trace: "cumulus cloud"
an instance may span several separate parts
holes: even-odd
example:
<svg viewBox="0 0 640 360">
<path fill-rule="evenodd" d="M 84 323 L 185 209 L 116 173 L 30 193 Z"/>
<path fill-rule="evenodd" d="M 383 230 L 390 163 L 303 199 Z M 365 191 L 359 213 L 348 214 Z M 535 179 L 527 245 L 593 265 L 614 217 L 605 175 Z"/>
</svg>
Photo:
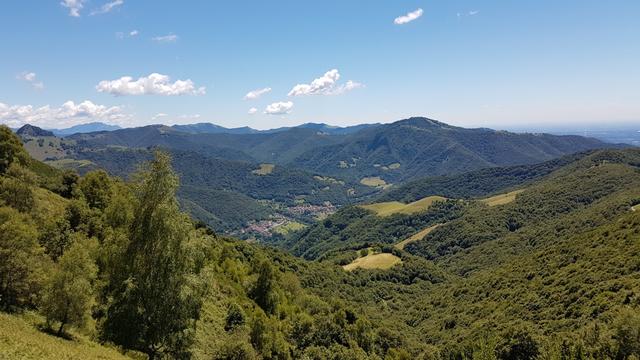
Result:
<svg viewBox="0 0 640 360">
<path fill-rule="evenodd" d="M 257 113 L 258 111 L 258 109 L 254 107 L 253 107 L 249 109 L 248 112 L 249 115 L 253 115 Z"/>
<path fill-rule="evenodd" d="M 26 72 L 26 71 L 17 75 L 16 78 L 19 80 L 24 81 L 28 83 L 35 89 L 40 90 L 44 89 L 44 85 L 43 82 L 37 80 L 37 78 L 36 73 L 32 72 Z"/>
<path fill-rule="evenodd" d="M 417 19 L 423 15 L 423 9 L 419 8 L 417 10 L 410 12 L 405 15 L 395 18 L 394 23 L 397 25 L 401 25 L 406 24 L 413 21 Z"/>
<path fill-rule="evenodd" d="M 338 95 L 354 89 L 364 87 L 364 85 L 350 80 L 347 83 L 339 85 L 337 83 L 340 78 L 340 73 L 336 68 L 328 71 L 322 76 L 313 80 L 310 84 L 299 84 L 293 87 L 288 96 L 322 95 Z"/>
<path fill-rule="evenodd" d="M 152 40 L 157 43 L 175 43 L 180 38 L 176 35 L 172 34 L 167 34 L 169 35 L 159 36 L 153 37 Z"/>
<path fill-rule="evenodd" d="M 80 15 L 80 11 L 84 6 L 84 4 L 85 0 L 62 0 L 60 4 L 64 7 L 68 8 L 69 10 L 69 15 L 73 17 L 79 17 Z"/>
<path fill-rule="evenodd" d="M 253 90 L 247 93 L 244 98 L 246 100 L 254 100 L 259 98 L 263 95 L 270 92 L 272 90 L 270 87 L 266 87 L 268 88 L 265 88 Z"/>
<path fill-rule="evenodd" d="M 131 37 L 136 36 L 140 33 L 139 32 L 138 30 L 133 30 L 129 32 L 129 36 Z"/>
<path fill-rule="evenodd" d="M 274 115 L 278 115 L 289 114 L 291 111 L 293 107 L 293 102 L 289 101 L 285 102 L 279 102 L 273 103 L 267 106 L 264 112 L 265 114 Z"/>
<path fill-rule="evenodd" d="M 98 9 L 91 12 L 91 15 L 105 14 L 120 6 L 124 4 L 124 0 L 115 0 L 104 4 Z"/>
<path fill-rule="evenodd" d="M 63 128 L 94 121 L 101 121 L 107 123 L 124 125 L 131 120 L 131 115 L 124 113 L 122 107 L 118 106 L 109 106 L 95 104 L 87 100 L 77 104 L 72 101 L 67 101 L 59 107 L 51 107 L 49 104 L 41 107 L 35 107 L 31 105 L 8 105 L 0 102 L 0 122 L 11 127 L 19 127 L 25 124 L 30 124 L 47 128 Z"/>
<path fill-rule="evenodd" d="M 107 93 L 118 96 L 131 95 L 161 95 L 166 96 L 189 95 L 203 95 L 207 92 L 205 87 L 196 87 L 193 81 L 189 79 L 185 80 L 178 80 L 171 82 L 169 76 L 157 73 L 153 73 L 146 77 L 141 77 L 136 80 L 129 76 L 125 76 L 114 80 L 102 80 L 96 87 L 97 91 Z"/>
</svg>

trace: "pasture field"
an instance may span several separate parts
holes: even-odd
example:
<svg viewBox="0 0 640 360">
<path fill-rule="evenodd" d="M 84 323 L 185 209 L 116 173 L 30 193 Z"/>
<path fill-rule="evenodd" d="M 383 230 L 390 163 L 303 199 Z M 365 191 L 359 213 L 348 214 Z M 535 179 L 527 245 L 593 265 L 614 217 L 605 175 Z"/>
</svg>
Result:
<svg viewBox="0 0 640 360">
<path fill-rule="evenodd" d="M 423 238 L 442 224 L 437 224 L 423 230 L 404 240 L 396 244 L 395 243 L 395 248 L 402 250 L 403 250 L 405 246 L 416 241 L 422 240 Z"/>
<path fill-rule="evenodd" d="M 405 204 L 397 201 L 377 203 L 366 205 L 361 205 L 361 207 L 375 212 L 379 216 L 389 216 L 396 213 L 407 214 L 414 214 L 428 209 L 434 202 L 447 200 L 446 198 L 439 196 L 430 196 L 408 204 Z"/>
<path fill-rule="evenodd" d="M 123 355 L 115 349 L 100 345 L 86 337 L 72 332 L 72 339 L 68 340 L 45 333 L 38 329 L 38 325 L 45 321 L 41 317 L 32 313 L 28 313 L 21 315 L 12 315 L 0 312 L 0 359 L 22 359 L 26 360 L 37 359 L 88 359 L 121 360 L 132 359 Z"/>
<path fill-rule="evenodd" d="M 48 137 L 41 137 L 35 138 L 29 137 L 24 141 L 24 146 L 31 156 L 40 161 L 44 161 L 46 159 L 59 159 L 67 156 L 63 146 L 66 143 L 72 143 L 56 137 Z"/>
<path fill-rule="evenodd" d="M 261 176 L 267 175 L 272 173 L 275 167 L 275 165 L 273 164 L 268 164 L 264 163 L 266 164 L 260 164 L 260 168 L 252 171 L 253 174 Z"/>
<path fill-rule="evenodd" d="M 387 183 L 382 179 L 378 176 L 374 177 L 366 177 L 360 180 L 360 184 L 371 187 L 383 187 L 387 185 Z"/>
<path fill-rule="evenodd" d="M 522 193 L 525 190 L 518 190 L 507 193 L 498 195 L 480 200 L 482 202 L 492 207 L 507 204 L 513 202 L 518 194 Z"/>
<path fill-rule="evenodd" d="M 47 164 L 60 169 L 77 169 L 88 166 L 95 165 L 94 163 L 88 160 L 79 160 L 68 158 L 53 160 L 46 161 Z"/>
<path fill-rule="evenodd" d="M 370 254 L 366 256 L 358 258 L 349 264 L 343 266 L 343 269 L 347 271 L 352 271 L 358 268 L 367 269 L 381 269 L 385 270 L 390 268 L 402 262 L 400 258 L 392 254 L 388 253 L 380 253 L 376 254 Z"/>
<path fill-rule="evenodd" d="M 278 226 L 273 229 L 274 232 L 279 234 L 286 235 L 292 232 L 300 230 L 305 228 L 306 226 L 303 224 L 298 222 L 292 221 L 293 222 L 288 222 L 282 225 Z"/>
</svg>

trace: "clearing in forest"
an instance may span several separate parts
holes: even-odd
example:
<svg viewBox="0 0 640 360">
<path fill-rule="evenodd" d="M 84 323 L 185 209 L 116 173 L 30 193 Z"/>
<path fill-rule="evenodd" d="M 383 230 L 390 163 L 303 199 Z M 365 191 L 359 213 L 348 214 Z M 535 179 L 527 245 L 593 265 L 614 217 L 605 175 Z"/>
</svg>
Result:
<svg viewBox="0 0 640 360">
<path fill-rule="evenodd" d="M 408 204 L 405 204 L 397 201 L 377 203 L 366 205 L 361 205 L 361 207 L 375 212 L 379 216 L 389 216 L 396 213 L 407 214 L 414 214 L 428 209 L 434 202 L 447 200 L 446 198 L 439 196 L 430 196 Z"/>
<path fill-rule="evenodd" d="M 491 207 L 495 206 L 507 204 L 513 202 L 516 198 L 516 196 L 524 191 L 522 189 L 507 193 L 494 196 L 487 198 L 479 200 Z"/>
<path fill-rule="evenodd" d="M 385 181 L 378 176 L 374 177 L 366 177 L 360 180 L 360 184 L 371 187 L 384 187 L 388 184 Z"/>
<path fill-rule="evenodd" d="M 380 253 L 376 254 L 370 254 L 366 256 L 358 258 L 349 264 L 343 266 L 343 269 L 347 271 L 352 271 L 358 268 L 367 269 L 381 269 L 385 270 L 390 268 L 402 262 L 400 258 L 392 254 L 388 253 Z"/>
<path fill-rule="evenodd" d="M 400 242 L 395 245 L 395 248 L 402 250 L 403 250 L 405 246 L 411 243 L 421 240 L 427 235 L 442 224 L 437 224 L 423 230 L 404 240 Z"/>
<path fill-rule="evenodd" d="M 265 175 L 271 174 L 275 166 L 274 164 L 260 164 L 260 168 L 252 171 L 253 174 L 262 176 Z"/>
</svg>

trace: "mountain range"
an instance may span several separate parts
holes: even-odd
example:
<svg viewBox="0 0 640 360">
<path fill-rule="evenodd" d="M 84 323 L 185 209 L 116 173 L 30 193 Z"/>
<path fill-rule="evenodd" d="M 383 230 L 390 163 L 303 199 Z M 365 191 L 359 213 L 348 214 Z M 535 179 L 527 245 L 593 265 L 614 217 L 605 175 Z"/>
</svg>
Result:
<svg viewBox="0 0 640 360">
<path fill-rule="evenodd" d="M 170 152 L 176 160 L 176 169 L 181 178 L 180 199 L 193 215 L 217 230 L 254 236 L 255 232 L 245 233 L 253 224 L 291 222 L 307 225 L 333 208 L 363 201 L 371 197 L 425 177 L 448 176 L 498 167 L 531 165 L 564 155 L 600 148 L 621 146 L 578 136 L 557 136 L 545 134 L 519 134 L 482 128 L 469 130 L 426 118 L 411 118 L 388 124 L 367 124 L 344 128 L 312 123 L 295 127 L 261 131 L 245 128 L 229 129 L 211 124 L 176 125 L 172 126 L 158 125 L 72 134 L 60 139 L 51 137 L 52 133 L 38 132 L 34 127 L 26 126 L 19 130 L 32 156 L 58 166 L 76 169 L 82 173 L 98 168 L 104 168 L 112 174 L 125 178 L 136 169 L 138 163 L 150 159 L 155 148 L 160 148 Z M 42 135 L 37 142 L 29 134 Z M 266 236 L 275 235 L 269 230 Z"/>
</svg>

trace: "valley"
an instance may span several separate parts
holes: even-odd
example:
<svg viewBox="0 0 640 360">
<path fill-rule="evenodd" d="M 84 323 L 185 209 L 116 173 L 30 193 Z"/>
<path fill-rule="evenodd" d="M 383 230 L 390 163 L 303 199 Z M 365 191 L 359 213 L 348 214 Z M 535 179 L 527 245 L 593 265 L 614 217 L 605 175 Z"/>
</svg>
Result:
<svg viewBox="0 0 640 360">
<path fill-rule="evenodd" d="M 633 258 L 640 243 L 640 213 L 635 210 L 640 198 L 640 151 L 636 148 L 588 150 L 546 161 L 415 178 L 386 189 L 373 189 L 334 175 L 298 169 L 285 164 L 232 160 L 188 150 L 129 147 L 121 144 L 77 147 L 77 142 L 61 159 L 28 160 L 26 169 L 12 165 L 0 183 L 0 199 L 10 206 L 0 207 L 0 226 L 10 226 L 14 221 L 34 222 L 46 255 L 59 256 L 90 240 L 75 241 L 75 237 L 96 239 L 109 262 L 98 261 L 104 268 L 117 267 L 119 236 L 136 238 L 130 223 L 141 215 L 129 207 L 147 204 L 136 199 L 141 174 L 150 181 L 169 169 L 143 172 L 150 166 L 175 166 L 175 204 L 194 218 L 173 216 L 166 221 L 184 220 L 185 229 L 191 227 L 189 245 L 198 247 L 209 270 L 191 275 L 217 288 L 200 296 L 201 319 L 188 350 L 195 357 L 221 356 L 229 351 L 269 351 L 302 356 L 330 343 L 330 351 L 343 351 L 345 360 L 364 352 L 362 359 L 404 355 L 455 357 L 490 346 L 477 341 L 501 343 L 513 352 L 526 342 L 539 354 L 553 355 L 560 340 L 572 354 L 583 350 L 578 335 L 592 331 L 592 326 L 606 327 L 613 334 L 620 329 L 620 319 L 635 319 L 636 294 L 640 294 Z M 32 315 L 6 315 L 0 334 L 4 345 L 14 353 L 39 358 L 38 352 L 74 356 L 110 358 L 133 355 L 97 342 L 81 326 L 68 333 L 74 343 L 65 344 L 38 329 L 43 320 L 39 312 Z M 620 339 L 601 334 L 588 351 L 619 351 Z M 20 155 L 14 159 L 27 159 L 35 135 L 23 135 L 20 140 L 10 139 Z M 328 326 L 353 341 L 339 346 L 321 334 Z M 304 325 L 317 336 L 310 347 L 294 329 Z M 258 333 L 272 338 L 287 336 L 279 345 L 257 345 Z M 32 194 L 34 203 L 18 201 L 11 187 L 22 186 L 17 194 Z M 364 327 L 376 345 L 369 345 L 360 338 L 358 327 Z M 28 350 L 22 337 L 40 343 L 38 349 Z M 256 294 L 262 285 L 274 297 L 265 299 Z M 26 215 L 1 215 L 22 208 Z M 338 313 L 361 319 L 344 322 Z M 107 299 L 95 298 L 107 306 L 118 306 Z M 261 331 L 254 327 L 266 321 L 271 325 Z M 132 343 L 123 348 L 148 351 Z M 233 325 L 237 315 L 248 321 Z M 95 328 L 105 334 L 106 327 L 97 323 Z M 23 335 L 1 335 L 4 330 Z M 293 314 L 303 311 L 304 319 Z"/>
<path fill-rule="evenodd" d="M 484 129 L 463 129 L 425 118 L 412 118 L 392 123 L 340 128 L 317 124 L 263 131 L 229 129 L 210 124 L 196 124 L 192 126 L 153 126 L 92 132 L 79 132 L 59 139 L 53 133 L 33 127 L 19 131 L 31 156 L 54 166 L 83 173 L 100 168 L 125 179 L 144 161 L 150 159 L 154 148 L 164 149 L 172 154 L 182 182 L 178 193 L 183 207 L 195 217 L 215 230 L 246 239 L 266 240 L 282 235 L 276 227 L 306 226 L 346 205 L 361 203 L 385 194 L 392 194 L 404 184 L 422 178 L 466 174 L 471 170 L 485 171 L 514 164 L 514 170 L 559 156 L 610 145 L 591 139 L 567 136 L 515 134 Z M 448 150 L 427 155 L 431 146 Z M 501 153 L 519 154 L 501 159 Z"/>
</svg>

